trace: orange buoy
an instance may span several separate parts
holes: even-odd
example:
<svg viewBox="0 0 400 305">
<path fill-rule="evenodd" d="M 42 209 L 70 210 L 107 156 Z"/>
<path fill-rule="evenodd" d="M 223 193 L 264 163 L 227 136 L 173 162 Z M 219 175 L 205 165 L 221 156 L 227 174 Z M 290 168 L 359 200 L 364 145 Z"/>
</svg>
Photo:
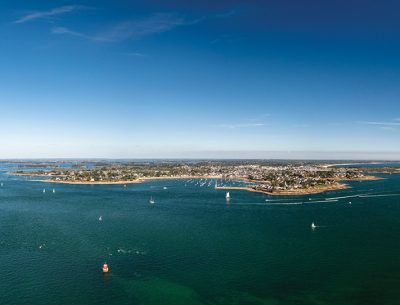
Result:
<svg viewBox="0 0 400 305">
<path fill-rule="evenodd" d="M 108 273 L 109 271 L 108 264 L 106 263 L 104 263 L 102 269 L 103 273 Z"/>
</svg>

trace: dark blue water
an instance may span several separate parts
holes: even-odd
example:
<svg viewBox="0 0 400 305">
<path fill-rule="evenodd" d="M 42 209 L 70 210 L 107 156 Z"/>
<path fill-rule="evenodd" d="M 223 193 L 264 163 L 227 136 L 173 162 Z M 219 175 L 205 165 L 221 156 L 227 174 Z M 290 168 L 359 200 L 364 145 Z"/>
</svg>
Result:
<svg viewBox="0 0 400 305">
<path fill-rule="evenodd" d="M 0 180 L 3 184 L 0 191 L 0 304 L 250 304 L 337 305 L 400 304 L 399 288 L 400 284 L 400 175 L 382 175 L 387 180 L 351 182 L 351 189 L 300 197 L 274 197 L 243 191 L 232 191 L 229 205 L 225 199 L 225 193 L 214 189 L 214 181 L 201 186 L 195 181 L 176 180 L 154 181 L 129 185 L 125 188 L 117 185 L 55 185 L 27 181 L 24 177 L 6 176 L 7 166 L 3 164 Z M 100 269 L 104 262 L 109 263 L 110 273 L 104 276 Z M 149 205 L 150 195 L 157 201 L 154 206 Z M 309 227 L 312 221 L 319 226 L 314 231 Z M 338 198 L 333 201 L 325 202 L 325 198 Z"/>
</svg>

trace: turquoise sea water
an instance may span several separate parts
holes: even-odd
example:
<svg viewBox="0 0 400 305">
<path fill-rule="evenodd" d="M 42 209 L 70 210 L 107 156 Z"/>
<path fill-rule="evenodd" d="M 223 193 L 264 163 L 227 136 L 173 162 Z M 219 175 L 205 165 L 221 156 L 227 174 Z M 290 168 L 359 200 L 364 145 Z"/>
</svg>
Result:
<svg viewBox="0 0 400 305">
<path fill-rule="evenodd" d="M 225 199 L 225 193 L 214 189 L 214 180 L 201 186 L 196 181 L 176 180 L 154 181 L 126 186 L 53 185 L 37 182 L 31 182 L 22 177 L 13 177 L 6 174 L 8 165 L 3 164 L 0 169 L 0 241 L 0 304 L 120 304 L 165 304 L 178 305 L 201 304 L 336 305 L 400 304 L 400 175 L 382 175 L 387 180 L 356 182 L 350 183 L 354 188 L 316 195 L 299 197 L 273 197 L 242 191 L 232 191 L 229 205 Z M 103 276 L 101 269 L 103 262 L 109 263 L 110 273 Z M 149 205 L 150 195 L 157 201 L 153 207 Z M 313 221 L 318 227 L 314 231 L 309 227 Z M 338 197 L 336 201 L 324 201 Z"/>
</svg>

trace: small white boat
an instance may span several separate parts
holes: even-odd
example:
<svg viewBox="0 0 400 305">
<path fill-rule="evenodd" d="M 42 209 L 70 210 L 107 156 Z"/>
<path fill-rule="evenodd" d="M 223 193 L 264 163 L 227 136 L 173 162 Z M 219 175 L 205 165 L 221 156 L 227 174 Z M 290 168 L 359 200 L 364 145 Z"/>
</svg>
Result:
<svg viewBox="0 0 400 305">
<path fill-rule="evenodd" d="M 3 183 L 1 183 L 1 187 L 3 187 Z"/>
<path fill-rule="evenodd" d="M 102 216 L 100 216 L 98 220 L 101 221 L 102 221 Z"/>
<path fill-rule="evenodd" d="M 312 222 L 311 227 L 312 231 L 313 230 L 317 227 L 314 222 Z"/>
<path fill-rule="evenodd" d="M 225 195 L 227 201 L 228 200 L 230 199 L 230 193 L 228 192 L 226 192 L 226 197 Z"/>
<path fill-rule="evenodd" d="M 149 201 L 150 204 L 154 204 L 155 202 L 155 200 L 151 197 Z"/>
<path fill-rule="evenodd" d="M 56 192 L 54 188 L 53 188 L 52 192 L 55 193 Z"/>
<path fill-rule="evenodd" d="M 168 188 L 164 186 L 163 189 L 166 190 Z"/>
<path fill-rule="evenodd" d="M 46 191 L 46 189 L 43 189 L 43 193 L 47 192 Z"/>
</svg>

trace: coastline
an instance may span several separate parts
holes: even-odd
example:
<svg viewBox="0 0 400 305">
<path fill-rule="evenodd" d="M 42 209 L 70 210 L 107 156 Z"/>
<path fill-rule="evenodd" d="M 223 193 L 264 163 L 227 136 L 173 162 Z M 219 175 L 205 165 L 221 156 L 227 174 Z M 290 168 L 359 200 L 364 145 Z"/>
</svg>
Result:
<svg viewBox="0 0 400 305">
<path fill-rule="evenodd" d="M 26 173 L 16 172 L 7 172 L 7 175 L 19 176 L 36 177 L 63 177 L 67 175 L 54 175 L 43 173 L 36 173 L 30 172 Z"/>
<path fill-rule="evenodd" d="M 105 181 L 107 182 L 99 181 L 67 181 L 57 180 L 47 179 L 43 179 L 41 180 L 31 180 L 29 181 L 37 182 L 52 183 L 59 184 L 63 184 L 84 185 L 117 185 L 132 184 L 141 183 L 145 181 L 140 179 L 136 180 L 122 181 Z"/>
<path fill-rule="evenodd" d="M 338 179 L 333 178 L 332 180 L 341 181 L 367 181 L 384 180 L 388 178 L 379 177 L 371 175 L 365 175 L 365 176 L 353 179 L 348 179 L 336 178 Z"/>
<path fill-rule="evenodd" d="M 286 190 L 271 192 L 260 190 L 255 189 L 250 187 L 218 187 L 215 189 L 222 190 L 242 190 L 252 192 L 262 193 L 267 195 L 276 196 L 299 196 L 306 195 L 317 194 L 329 191 L 346 189 L 351 188 L 348 184 L 339 183 L 338 184 L 326 186 L 321 186 L 313 187 L 306 189 L 302 189 Z"/>
<path fill-rule="evenodd" d="M 347 189 L 352 187 L 347 184 L 338 182 L 332 185 L 324 185 L 312 187 L 305 189 L 279 190 L 272 192 L 265 191 L 256 189 L 250 186 L 236 187 L 238 186 L 226 186 L 216 187 L 217 190 L 241 190 L 261 193 L 274 196 L 298 196 L 322 193 L 329 191 Z M 146 177 L 135 180 L 123 181 L 67 181 L 48 179 L 30 180 L 36 182 L 52 183 L 78 185 L 119 185 L 143 183 L 143 182 L 153 180 L 164 180 L 187 179 L 221 179 L 224 177 L 216 176 L 179 176 L 177 177 Z M 360 177 L 355 179 L 332 179 L 336 181 L 369 181 L 382 180 L 386 178 L 367 175 L 369 176 Z M 237 177 L 232 179 L 256 183 L 261 181 L 254 181 L 244 178 Z"/>
<path fill-rule="evenodd" d="M 322 167 L 327 168 L 341 166 L 359 165 L 371 165 L 380 164 L 384 164 L 384 162 L 374 161 L 372 162 L 363 162 L 345 163 L 327 164 L 322 165 Z"/>
<path fill-rule="evenodd" d="M 29 180 L 35 182 L 56 183 L 60 184 L 91 185 L 116 185 L 131 184 L 142 183 L 146 181 L 155 180 L 165 180 L 188 179 L 221 179 L 224 177 L 216 176 L 180 176 L 176 177 L 148 177 L 138 178 L 137 180 L 117 181 L 69 181 L 49 179 Z M 46 176 L 40 175 L 36 175 L 40 177 L 44 177 Z M 237 180 L 242 180 L 241 178 L 237 178 Z M 27 174 L 22 176 L 28 176 Z"/>
</svg>

